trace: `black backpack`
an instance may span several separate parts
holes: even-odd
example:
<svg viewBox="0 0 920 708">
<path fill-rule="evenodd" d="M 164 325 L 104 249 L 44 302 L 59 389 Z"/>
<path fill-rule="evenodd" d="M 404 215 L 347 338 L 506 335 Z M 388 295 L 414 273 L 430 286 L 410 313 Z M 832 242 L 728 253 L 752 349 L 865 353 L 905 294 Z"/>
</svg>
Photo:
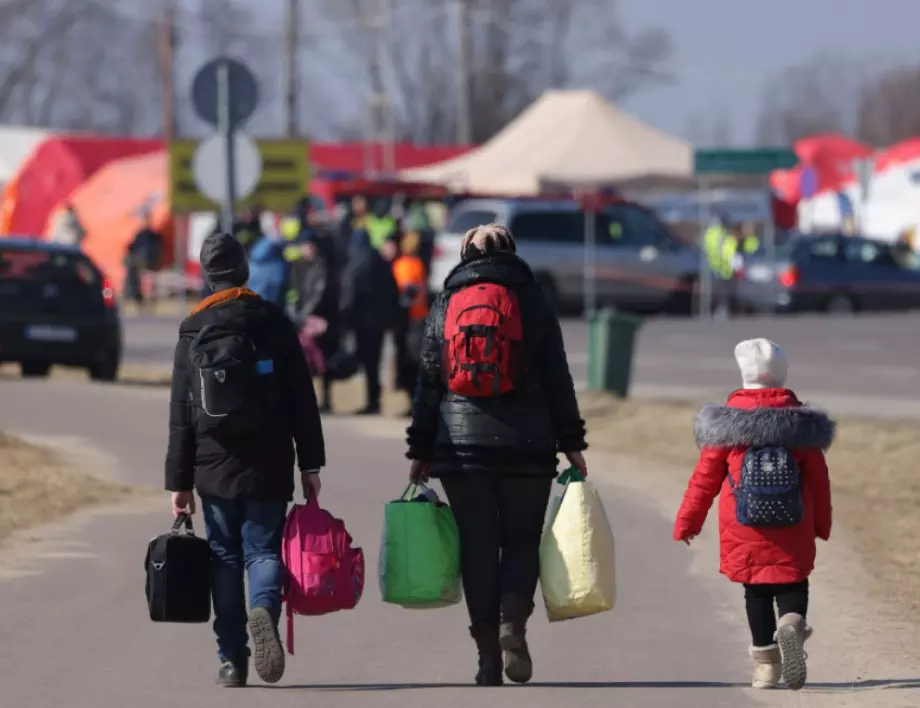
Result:
<svg viewBox="0 0 920 708">
<path fill-rule="evenodd" d="M 181 513 L 176 519 L 170 532 L 157 537 L 149 542 L 144 563 L 146 575 L 146 594 L 150 619 L 156 622 L 201 623 L 209 621 L 211 612 L 210 555 L 208 540 L 195 536 L 190 516 Z M 185 532 L 180 531 L 184 524 Z"/>
<path fill-rule="evenodd" d="M 223 324 L 205 326 L 192 340 L 189 350 L 193 421 L 197 432 L 200 436 L 224 437 L 250 433 L 265 429 L 278 421 L 282 392 L 273 354 L 258 346 L 246 331 Z"/>
</svg>

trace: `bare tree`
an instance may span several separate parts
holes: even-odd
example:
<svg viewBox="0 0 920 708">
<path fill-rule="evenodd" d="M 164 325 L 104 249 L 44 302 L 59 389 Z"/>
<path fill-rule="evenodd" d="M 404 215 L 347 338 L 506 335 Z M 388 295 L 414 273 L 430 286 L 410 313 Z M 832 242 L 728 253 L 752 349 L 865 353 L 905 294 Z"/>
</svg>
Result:
<svg viewBox="0 0 920 708">
<path fill-rule="evenodd" d="M 787 68 L 766 84 L 760 116 L 755 129 L 755 138 L 760 145 L 788 145 L 803 137 L 830 132 L 853 134 L 856 126 L 856 114 L 860 90 L 866 71 L 858 62 L 835 55 L 822 54 L 814 57 L 805 63 Z"/>
<path fill-rule="evenodd" d="M 655 28 L 634 34 L 626 32 L 611 0 L 581 0 L 577 3 L 564 3 L 557 0 L 470 0 L 472 60 L 469 68 L 474 140 L 482 141 L 494 134 L 546 89 L 592 85 L 612 99 L 623 100 L 646 87 L 669 79 L 664 67 L 672 52 L 666 33 Z M 327 10 L 346 27 L 361 26 L 365 30 L 351 34 L 353 51 L 361 60 L 365 93 L 385 91 L 397 111 L 398 135 L 421 142 L 452 142 L 456 133 L 456 18 L 449 1 L 403 0 L 385 17 L 380 17 L 381 0 L 327 0 Z"/>
<path fill-rule="evenodd" d="M 877 147 L 884 147 L 909 138 L 920 136 L 920 66 L 906 66 L 890 70 L 864 83 L 860 94 L 857 112 L 857 135 L 860 140 Z"/>
</svg>

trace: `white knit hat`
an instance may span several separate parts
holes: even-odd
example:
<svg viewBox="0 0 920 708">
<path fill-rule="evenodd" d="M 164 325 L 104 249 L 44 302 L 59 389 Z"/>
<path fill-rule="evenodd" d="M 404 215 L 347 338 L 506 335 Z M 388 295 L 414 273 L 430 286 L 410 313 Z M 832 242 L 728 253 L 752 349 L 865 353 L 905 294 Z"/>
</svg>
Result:
<svg viewBox="0 0 920 708">
<path fill-rule="evenodd" d="M 744 389 L 779 388 L 785 385 L 787 374 L 787 361 L 786 354 L 779 345 L 767 339 L 759 338 L 740 342 L 735 348 L 735 357 L 741 373 Z"/>
</svg>

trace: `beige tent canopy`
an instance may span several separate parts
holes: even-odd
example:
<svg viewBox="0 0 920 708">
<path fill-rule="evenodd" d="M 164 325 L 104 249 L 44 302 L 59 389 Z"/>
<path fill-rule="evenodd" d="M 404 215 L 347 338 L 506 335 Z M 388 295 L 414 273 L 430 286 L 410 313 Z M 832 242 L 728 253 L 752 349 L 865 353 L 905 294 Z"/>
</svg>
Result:
<svg viewBox="0 0 920 708">
<path fill-rule="evenodd" d="M 400 177 L 406 180 L 444 185 L 456 191 L 513 196 L 537 195 L 551 185 L 589 186 L 604 185 L 617 186 L 664 185 L 691 181 L 693 174 L 693 149 L 690 144 L 666 134 L 630 116 L 595 92 L 554 90 L 545 93 L 502 131 L 480 147 L 451 160 L 401 172 Z"/>
</svg>

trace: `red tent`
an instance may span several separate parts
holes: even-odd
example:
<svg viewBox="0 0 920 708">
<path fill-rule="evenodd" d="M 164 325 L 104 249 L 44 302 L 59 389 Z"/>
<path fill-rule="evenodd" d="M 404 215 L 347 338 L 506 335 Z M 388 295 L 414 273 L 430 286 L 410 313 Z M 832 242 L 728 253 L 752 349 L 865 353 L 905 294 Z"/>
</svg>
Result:
<svg viewBox="0 0 920 708">
<path fill-rule="evenodd" d="M 911 138 L 896 144 L 877 154 L 875 160 L 874 168 L 876 173 L 882 172 L 896 166 L 902 165 L 915 162 L 920 159 L 920 138 Z"/>
<path fill-rule="evenodd" d="M 8 184 L 3 200 L 10 198 L 4 232 L 8 234 L 37 237 L 42 233 L 51 211 L 58 205 L 68 199 L 71 193 L 103 166 L 116 159 L 149 153 L 164 149 L 161 140 L 84 137 L 56 137 L 43 142 L 22 165 L 14 178 Z"/>
</svg>

